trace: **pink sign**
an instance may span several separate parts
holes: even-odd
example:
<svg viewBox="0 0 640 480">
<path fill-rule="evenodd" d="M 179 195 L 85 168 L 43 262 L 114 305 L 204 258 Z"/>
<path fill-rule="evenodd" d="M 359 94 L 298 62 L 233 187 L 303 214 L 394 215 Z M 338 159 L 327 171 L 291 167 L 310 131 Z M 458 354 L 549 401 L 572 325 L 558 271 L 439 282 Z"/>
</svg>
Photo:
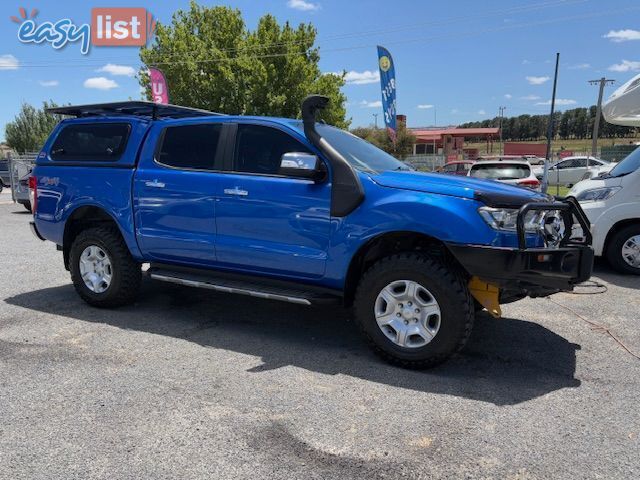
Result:
<svg viewBox="0 0 640 480">
<path fill-rule="evenodd" d="M 151 85 L 152 97 L 154 103 L 164 104 L 168 104 L 169 100 L 167 84 L 166 80 L 162 71 L 156 68 L 152 67 L 149 70 L 150 81 Z"/>
</svg>

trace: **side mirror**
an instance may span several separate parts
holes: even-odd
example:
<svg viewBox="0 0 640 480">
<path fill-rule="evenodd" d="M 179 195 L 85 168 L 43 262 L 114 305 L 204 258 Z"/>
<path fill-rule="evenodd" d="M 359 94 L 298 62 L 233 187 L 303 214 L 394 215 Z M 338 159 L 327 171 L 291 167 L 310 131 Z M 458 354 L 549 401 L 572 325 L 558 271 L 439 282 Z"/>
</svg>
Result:
<svg viewBox="0 0 640 480">
<path fill-rule="evenodd" d="M 298 178 L 309 179 L 317 182 L 323 180 L 326 174 L 326 168 L 324 164 L 316 155 L 299 152 L 289 152 L 282 155 L 279 173 L 281 175 Z"/>
</svg>

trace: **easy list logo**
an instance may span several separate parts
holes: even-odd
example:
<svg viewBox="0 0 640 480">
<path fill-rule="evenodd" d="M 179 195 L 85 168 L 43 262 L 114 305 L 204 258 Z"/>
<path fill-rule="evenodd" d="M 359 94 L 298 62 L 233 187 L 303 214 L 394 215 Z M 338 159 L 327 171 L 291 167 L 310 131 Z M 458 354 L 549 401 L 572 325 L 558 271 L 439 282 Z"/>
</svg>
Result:
<svg viewBox="0 0 640 480">
<path fill-rule="evenodd" d="M 68 18 L 64 18 L 54 22 L 46 21 L 38 24 L 35 19 L 39 12 L 34 8 L 28 16 L 25 7 L 19 7 L 20 17 L 10 16 L 12 21 L 20 24 L 17 35 L 20 42 L 40 44 L 44 42 L 50 43 L 54 49 L 61 49 L 69 43 L 80 43 L 80 52 L 84 55 L 88 53 L 91 45 L 98 46 L 144 46 L 153 35 L 156 25 L 152 15 L 144 8 L 93 8 L 91 12 L 91 25 L 85 24 L 78 25 Z"/>
</svg>

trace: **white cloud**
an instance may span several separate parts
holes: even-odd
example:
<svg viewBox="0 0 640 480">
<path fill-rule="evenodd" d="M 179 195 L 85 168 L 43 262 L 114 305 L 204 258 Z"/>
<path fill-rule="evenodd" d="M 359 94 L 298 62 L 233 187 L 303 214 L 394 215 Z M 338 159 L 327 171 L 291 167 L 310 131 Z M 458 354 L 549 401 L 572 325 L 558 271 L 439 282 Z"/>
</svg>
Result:
<svg viewBox="0 0 640 480">
<path fill-rule="evenodd" d="M 416 108 L 421 109 L 430 109 L 434 107 L 434 105 L 430 104 L 420 104 L 416 106 L 418 107 Z"/>
<path fill-rule="evenodd" d="M 375 83 L 379 82 L 380 78 L 379 70 L 372 71 L 366 70 L 362 72 L 358 72 L 353 70 L 345 73 L 345 80 L 346 84 L 351 85 L 359 85 Z M 338 75 L 342 75 L 340 72 Z"/>
<path fill-rule="evenodd" d="M 577 102 L 575 100 L 569 99 L 556 99 L 555 104 L 555 105 L 560 106 L 564 106 L 575 105 Z M 537 102 L 536 105 L 551 105 L 551 100 L 548 100 L 544 102 Z"/>
<path fill-rule="evenodd" d="M 526 79 L 530 85 L 540 85 L 550 80 L 550 77 L 546 76 L 527 76 Z"/>
<path fill-rule="evenodd" d="M 532 101 L 539 100 L 540 98 L 539 96 L 535 95 L 528 95 L 520 97 L 521 100 Z"/>
<path fill-rule="evenodd" d="M 508 99 L 512 99 L 512 95 L 508 93 L 504 95 L 504 98 L 510 100 Z"/>
<path fill-rule="evenodd" d="M 114 80 L 103 77 L 92 77 L 94 78 L 89 78 L 85 80 L 83 84 L 85 88 L 89 88 L 103 90 L 107 90 L 117 88 L 118 84 Z"/>
<path fill-rule="evenodd" d="M 133 77 L 136 72 L 134 68 L 130 66 L 113 64 L 109 63 L 95 71 L 102 72 L 118 76 L 126 76 Z"/>
<path fill-rule="evenodd" d="M 477 113 L 479 114 L 477 115 L 486 115 L 486 111 L 484 109 L 480 109 Z"/>
<path fill-rule="evenodd" d="M 320 4 L 316 3 L 308 2 L 304 0 L 288 0 L 287 5 L 290 8 L 302 11 L 316 11 L 320 9 Z"/>
<path fill-rule="evenodd" d="M 39 83 L 41 86 L 46 87 L 55 87 L 59 85 L 59 81 L 57 80 L 40 80 Z"/>
<path fill-rule="evenodd" d="M 524 59 L 523 61 L 522 59 L 522 64 L 525 65 L 531 64 L 531 61 L 530 61 L 526 59 Z"/>
<path fill-rule="evenodd" d="M 640 70 L 640 61 L 636 61 L 622 60 L 622 63 L 616 64 L 611 65 L 608 70 L 617 72 L 621 72 L 636 71 Z"/>
<path fill-rule="evenodd" d="M 453 114 L 458 114 L 459 112 L 459 110 L 457 109 L 452 109 L 450 113 Z"/>
<path fill-rule="evenodd" d="M 0 55 L 0 70 L 13 70 L 18 69 L 19 63 L 16 57 L 7 53 L 6 55 Z"/>
<path fill-rule="evenodd" d="M 567 68 L 569 69 L 574 70 L 588 69 L 592 67 L 591 66 L 589 63 L 580 63 L 578 64 L 571 65 Z"/>
<path fill-rule="evenodd" d="M 603 38 L 607 38 L 616 43 L 626 42 L 627 41 L 640 40 L 640 31 L 636 30 L 628 29 L 614 31 L 613 30 L 609 31 L 610 32 L 603 36 Z"/>
<path fill-rule="evenodd" d="M 382 107 L 382 103 L 381 100 L 373 101 L 368 101 L 364 100 L 360 102 L 360 106 L 363 108 L 378 108 Z"/>
</svg>

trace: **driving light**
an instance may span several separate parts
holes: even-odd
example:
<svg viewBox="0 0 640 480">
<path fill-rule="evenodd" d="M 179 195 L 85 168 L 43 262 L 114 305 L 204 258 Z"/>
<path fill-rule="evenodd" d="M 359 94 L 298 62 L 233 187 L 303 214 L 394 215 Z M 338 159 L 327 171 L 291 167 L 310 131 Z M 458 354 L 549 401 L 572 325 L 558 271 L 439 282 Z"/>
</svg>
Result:
<svg viewBox="0 0 640 480">
<path fill-rule="evenodd" d="M 622 187 L 605 187 L 601 188 L 586 190 L 580 193 L 576 196 L 576 200 L 580 202 L 595 201 L 602 201 L 611 198 Z"/>
</svg>

